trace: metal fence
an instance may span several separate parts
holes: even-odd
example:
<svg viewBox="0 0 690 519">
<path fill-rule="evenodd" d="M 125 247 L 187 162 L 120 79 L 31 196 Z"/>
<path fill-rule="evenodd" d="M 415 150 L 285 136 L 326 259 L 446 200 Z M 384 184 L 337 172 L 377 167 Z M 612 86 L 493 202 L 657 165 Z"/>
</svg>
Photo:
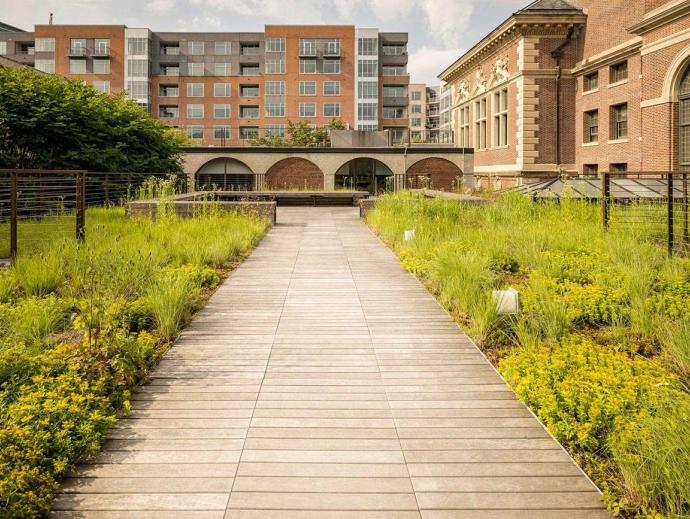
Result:
<svg viewBox="0 0 690 519">
<path fill-rule="evenodd" d="M 601 196 L 603 224 L 605 228 L 622 227 L 629 231 L 650 236 L 664 243 L 670 255 L 679 254 L 688 254 L 690 249 L 689 204 L 688 196 L 690 173 L 678 172 L 641 172 L 637 173 L 601 173 Z"/>
<path fill-rule="evenodd" d="M 141 189 L 149 179 L 171 177 L 165 173 L 103 173 L 74 170 L 0 169 L 0 259 L 14 259 L 22 249 L 36 250 L 43 244 L 60 238 L 82 240 L 86 238 L 86 223 L 87 207 L 123 205 L 127 200 L 143 196 Z M 186 175 L 172 176 L 176 191 L 187 191 Z"/>
</svg>

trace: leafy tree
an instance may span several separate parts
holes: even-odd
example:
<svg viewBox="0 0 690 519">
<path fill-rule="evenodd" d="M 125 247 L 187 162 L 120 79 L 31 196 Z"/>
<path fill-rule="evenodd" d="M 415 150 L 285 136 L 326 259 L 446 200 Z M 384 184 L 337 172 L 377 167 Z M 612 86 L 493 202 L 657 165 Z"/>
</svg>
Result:
<svg viewBox="0 0 690 519">
<path fill-rule="evenodd" d="M 306 120 L 302 119 L 297 123 L 287 120 L 286 138 L 275 135 L 271 135 L 264 137 L 258 137 L 249 142 L 253 146 L 282 147 L 317 147 L 330 145 L 330 136 L 328 131 L 324 128 L 312 128 Z M 336 130 L 345 129 L 345 124 L 340 118 L 333 118 L 329 126 L 331 130 Z"/>
<path fill-rule="evenodd" d="M 179 133 L 150 117 L 144 110 L 121 94 L 113 96 L 99 92 L 77 80 L 70 80 L 51 74 L 41 74 L 31 68 L 0 68 L 0 167 L 56 169 L 85 169 L 94 171 L 155 172 L 175 172 L 181 169 L 180 145 L 182 141 Z"/>
</svg>

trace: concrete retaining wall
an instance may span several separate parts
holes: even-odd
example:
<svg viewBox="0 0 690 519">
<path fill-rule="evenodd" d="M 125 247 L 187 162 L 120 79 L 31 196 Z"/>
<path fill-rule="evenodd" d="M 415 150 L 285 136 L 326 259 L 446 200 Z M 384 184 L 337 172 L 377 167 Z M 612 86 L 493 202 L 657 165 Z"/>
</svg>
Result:
<svg viewBox="0 0 690 519">
<path fill-rule="evenodd" d="M 276 222 L 276 202 L 252 201 L 217 201 L 211 202 L 188 200 L 174 200 L 170 203 L 174 206 L 176 214 L 181 217 L 191 217 L 201 212 L 203 206 L 212 203 L 225 212 L 234 212 L 240 214 L 266 218 L 273 224 Z M 154 200 L 150 201 L 139 201 L 129 202 L 126 207 L 126 212 L 127 216 L 144 216 L 155 217 L 158 212 L 158 201 Z"/>
</svg>

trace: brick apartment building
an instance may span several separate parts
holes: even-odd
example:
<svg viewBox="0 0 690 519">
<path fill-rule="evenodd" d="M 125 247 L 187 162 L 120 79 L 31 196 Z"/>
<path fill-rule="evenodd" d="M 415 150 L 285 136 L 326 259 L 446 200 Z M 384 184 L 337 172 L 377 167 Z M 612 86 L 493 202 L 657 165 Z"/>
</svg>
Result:
<svg viewBox="0 0 690 519">
<path fill-rule="evenodd" d="M 255 135 L 284 134 L 287 120 L 304 120 L 322 128 L 338 117 L 351 128 L 370 130 L 388 130 L 392 143 L 406 138 L 408 125 L 407 33 L 382 33 L 375 29 L 359 29 L 353 26 L 313 26 L 267 25 L 264 32 L 246 33 L 237 32 L 199 33 L 159 32 L 120 25 L 50 25 L 35 25 L 34 32 L 27 32 L 5 25 L 0 31 L 0 57 L 32 66 L 41 71 L 81 79 L 101 92 L 116 93 L 126 89 L 128 96 L 167 124 L 182 128 L 189 137 L 204 145 L 227 146 L 243 145 Z"/>
<path fill-rule="evenodd" d="M 573 174 L 594 174 L 605 171 L 666 171 L 690 168 L 690 2 L 675 0 L 537 0 L 514 14 L 440 74 L 450 91 L 451 121 L 456 144 L 475 148 L 475 173 L 485 185 L 491 177 L 499 187 L 556 175 L 561 169 Z"/>
<path fill-rule="evenodd" d="M 440 120 L 440 86 L 430 86 L 415 83 L 408 86 L 409 102 L 410 140 L 412 143 L 417 142 L 438 143 L 449 141 L 445 138 L 441 139 Z"/>
</svg>

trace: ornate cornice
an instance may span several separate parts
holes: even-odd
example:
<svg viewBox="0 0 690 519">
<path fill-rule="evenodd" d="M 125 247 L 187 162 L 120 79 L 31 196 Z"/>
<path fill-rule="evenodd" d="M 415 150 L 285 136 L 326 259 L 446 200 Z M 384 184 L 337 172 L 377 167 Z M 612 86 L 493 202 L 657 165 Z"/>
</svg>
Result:
<svg viewBox="0 0 690 519">
<path fill-rule="evenodd" d="M 690 3 L 682 0 L 678 0 L 670 4 L 649 12 L 644 16 L 642 21 L 628 28 L 629 32 L 634 34 L 641 35 L 658 28 L 664 25 L 672 22 L 686 15 L 690 14 Z"/>
</svg>

